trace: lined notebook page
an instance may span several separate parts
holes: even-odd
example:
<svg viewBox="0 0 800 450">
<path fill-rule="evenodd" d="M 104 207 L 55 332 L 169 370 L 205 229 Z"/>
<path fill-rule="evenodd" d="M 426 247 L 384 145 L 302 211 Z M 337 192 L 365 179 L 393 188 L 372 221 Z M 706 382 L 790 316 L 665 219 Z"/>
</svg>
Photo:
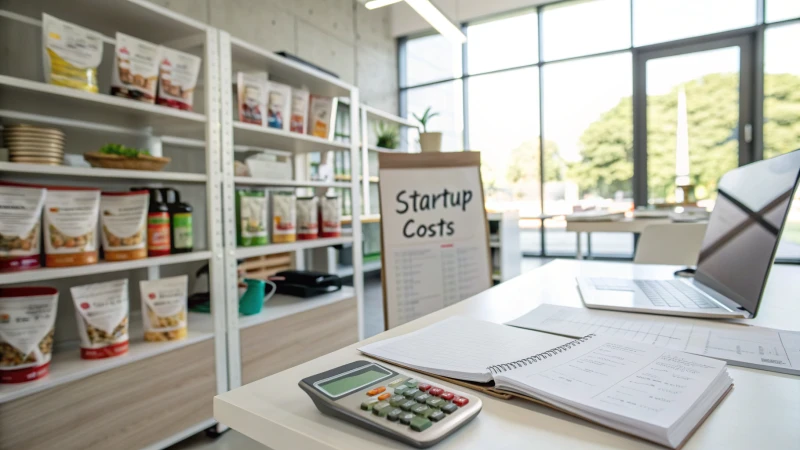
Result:
<svg viewBox="0 0 800 450">
<path fill-rule="evenodd" d="M 401 336 L 370 344 L 360 348 L 361 352 L 374 357 L 426 372 L 467 381 L 488 382 L 493 379 L 487 368 L 492 365 L 525 358 L 545 351 L 571 341 L 571 339 L 543 333 L 529 331 L 489 322 L 463 317 L 453 317 L 417 331 Z"/>
</svg>

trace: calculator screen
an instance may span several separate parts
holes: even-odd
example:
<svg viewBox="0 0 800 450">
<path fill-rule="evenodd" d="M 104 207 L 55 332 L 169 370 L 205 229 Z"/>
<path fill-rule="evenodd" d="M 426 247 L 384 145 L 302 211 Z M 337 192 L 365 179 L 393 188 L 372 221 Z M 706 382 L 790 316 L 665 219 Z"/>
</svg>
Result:
<svg viewBox="0 0 800 450">
<path fill-rule="evenodd" d="M 390 372 L 383 370 L 376 366 L 371 365 L 353 372 L 344 374 L 333 379 L 320 382 L 315 384 L 318 388 L 332 397 L 336 397 L 349 392 L 357 390 L 376 381 L 391 375 Z"/>
</svg>

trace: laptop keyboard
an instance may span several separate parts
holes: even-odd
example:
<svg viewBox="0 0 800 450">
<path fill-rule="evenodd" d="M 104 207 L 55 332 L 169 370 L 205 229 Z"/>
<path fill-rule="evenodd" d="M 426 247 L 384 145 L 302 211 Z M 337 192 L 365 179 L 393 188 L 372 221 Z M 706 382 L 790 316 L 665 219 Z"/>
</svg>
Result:
<svg viewBox="0 0 800 450">
<path fill-rule="evenodd" d="M 634 280 L 634 282 L 643 292 L 654 306 L 664 307 L 703 308 L 717 308 L 718 306 L 709 300 L 699 292 L 688 285 L 678 280 Z"/>
</svg>

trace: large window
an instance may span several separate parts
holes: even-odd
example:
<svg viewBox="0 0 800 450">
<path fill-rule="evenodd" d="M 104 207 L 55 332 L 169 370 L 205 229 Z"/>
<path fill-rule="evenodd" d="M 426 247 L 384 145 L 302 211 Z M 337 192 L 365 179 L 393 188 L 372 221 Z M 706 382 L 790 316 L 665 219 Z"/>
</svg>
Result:
<svg viewBox="0 0 800 450">
<path fill-rule="evenodd" d="M 591 242 L 578 243 L 574 234 L 567 233 L 564 215 L 595 208 L 629 212 L 636 206 L 678 203 L 684 189 L 690 189 L 691 201 L 712 208 L 718 176 L 743 162 L 772 157 L 800 147 L 800 59 L 796 50 L 800 37 L 800 0 L 576 0 L 562 1 L 462 24 L 468 43 L 454 46 L 437 33 L 401 39 L 401 112 L 408 117 L 430 106 L 441 115 L 432 120 L 430 130 L 443 132 L 443 151 L 474 150 L 482 151 L 482 173 L 488 208 L 520 210 L 523 249 L 527 254 L 574 255 L 578 248 L 595 256 L 632 257 L 634 250 L 633 235 L 594 232 Z M 800 259 L 800 199 L 794 205 L 778 258 Z"/>
</svg>

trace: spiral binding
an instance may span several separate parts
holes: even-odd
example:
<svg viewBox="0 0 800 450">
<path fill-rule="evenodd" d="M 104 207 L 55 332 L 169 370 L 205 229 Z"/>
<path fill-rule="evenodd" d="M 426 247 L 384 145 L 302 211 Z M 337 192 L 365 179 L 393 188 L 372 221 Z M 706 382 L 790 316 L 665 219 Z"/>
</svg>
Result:
<svg viewBox="0 0 800 450">
<path fill-rule="evenodd" d="M 523 367 L 559 354 L 568 350 L 587 341 L 595 336 L 595 334 L 590 334 L 582 338 L 576 339 L 570 342 L 541 353 L 519 360 L 507 363 L 491 366 L 486 369 L 494 374 L 504 372 Z"/>
</svg>

